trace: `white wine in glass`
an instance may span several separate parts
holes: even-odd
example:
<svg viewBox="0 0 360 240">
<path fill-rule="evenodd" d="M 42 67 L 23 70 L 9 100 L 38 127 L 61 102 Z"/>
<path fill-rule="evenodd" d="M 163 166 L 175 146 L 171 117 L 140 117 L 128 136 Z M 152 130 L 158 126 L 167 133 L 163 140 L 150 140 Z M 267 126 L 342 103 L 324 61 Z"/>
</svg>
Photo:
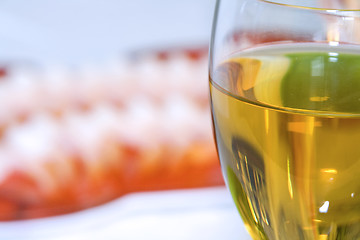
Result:
<svg viewBox="0 0 360 240">
<path fill-rule="evenodd" d="M 210 88 L 215 138 L 225 180 L 246 227 L 253 239 L 280 240 L 360 240 L 360 24 L 360 10 L 348 6 L 357 6 L 355 1 L 311 1 L 300 1 L 230 0 L 217 0 L 210 51 Z"/>
</svg>

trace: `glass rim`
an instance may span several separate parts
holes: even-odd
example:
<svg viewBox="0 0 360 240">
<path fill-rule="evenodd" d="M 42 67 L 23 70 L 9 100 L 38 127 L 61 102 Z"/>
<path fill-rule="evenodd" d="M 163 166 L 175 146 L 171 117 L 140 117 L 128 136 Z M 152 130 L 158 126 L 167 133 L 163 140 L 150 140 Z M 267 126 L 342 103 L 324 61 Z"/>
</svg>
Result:
<svg viewBox="0 0 360 240">
<path fill-rule="evenodd" d="M 337 8 L 319 7 L 302 5 L 288 4 L 289 3 L 278 2 L 271 0 L 258 0 L 258 1 L 270 4 L 281 6 L 285 7 L 302 9 L 306 10 L 319 11 L 335 13 L 338 12 L 360 12 L 360 8 Z"/>
</svg>

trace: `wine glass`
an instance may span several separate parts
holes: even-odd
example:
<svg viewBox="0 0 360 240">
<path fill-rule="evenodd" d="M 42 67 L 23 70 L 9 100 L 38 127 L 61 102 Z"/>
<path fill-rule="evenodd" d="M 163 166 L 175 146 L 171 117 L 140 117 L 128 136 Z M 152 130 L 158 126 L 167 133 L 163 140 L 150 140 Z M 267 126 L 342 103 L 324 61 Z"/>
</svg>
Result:
<svg viewBox="0 0 360 240">
<path fill-rule="evenodd" d="M 253 239 L 264 239 L 349 240 L 360 239 L 360 21 L 360 3 L 355 0 L 315 0 L 309 1 L 273 0 L 217 0 L 211 42 L 209 67 L 211 103 L 215 138 L 224 178 L 247 229 Z"/>
</svg>

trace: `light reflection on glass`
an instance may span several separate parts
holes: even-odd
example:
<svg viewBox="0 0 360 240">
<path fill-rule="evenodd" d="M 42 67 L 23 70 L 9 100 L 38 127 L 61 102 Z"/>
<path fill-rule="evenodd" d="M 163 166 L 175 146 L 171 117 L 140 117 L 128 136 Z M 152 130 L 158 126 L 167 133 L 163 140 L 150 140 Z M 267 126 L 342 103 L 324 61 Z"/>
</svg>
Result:
<svg viewBox="0 0 360 240">
<path fill-rule="evenodd" d="M 330 57 L 329 60 L 329 62 L 337 62 L 338 60 L 338 58 L 334 57 Z"/>
<path fill-rule="evenodd" d="M 321 169 L 322 174 L 323 173 L 327 173 L 336 174 L 339 172 L 335 169 L 331 169 L 325 168 L 327 169 Z"/>
<path fill-rule="evenodd" d="M 325 201 L 323 205 L 319 208 L 319 212 L 322 213 L 327 213 L 328 211 L 329 205 L 329 201 Z"/>
<path fill-rule="evenodd" d="M 287 166 L 288 182 L 288 189 L 290 194 L 290 198 L 293 199 L 293 189 L 291 179 L 290 164 L 290 159 L 288 156 L 287 161 Z"/>
</svg>

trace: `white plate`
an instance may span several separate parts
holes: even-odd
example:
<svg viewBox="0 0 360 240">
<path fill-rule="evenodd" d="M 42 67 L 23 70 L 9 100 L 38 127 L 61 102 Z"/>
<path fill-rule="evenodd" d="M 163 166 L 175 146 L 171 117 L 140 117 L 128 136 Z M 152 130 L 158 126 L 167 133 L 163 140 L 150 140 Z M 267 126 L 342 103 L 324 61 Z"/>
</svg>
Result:
<svg viewBox="0 0 360 240">
<path fill-rule="evenodd" d="M 238 239 L 247 240 L 251 239 L 246 231 L 228 192 L 224 187 L 202 189 L 169 191 L 132 194 L 104 205 L 77 213 L 54 217 L 34 220 L 0 223 L 0 239 L 53 240 L 65 239 L 71 240 L 118 239 L 174 240 L 195 239 L 217 240 L 221 239 L 232 240 Z"/>
</svg>

